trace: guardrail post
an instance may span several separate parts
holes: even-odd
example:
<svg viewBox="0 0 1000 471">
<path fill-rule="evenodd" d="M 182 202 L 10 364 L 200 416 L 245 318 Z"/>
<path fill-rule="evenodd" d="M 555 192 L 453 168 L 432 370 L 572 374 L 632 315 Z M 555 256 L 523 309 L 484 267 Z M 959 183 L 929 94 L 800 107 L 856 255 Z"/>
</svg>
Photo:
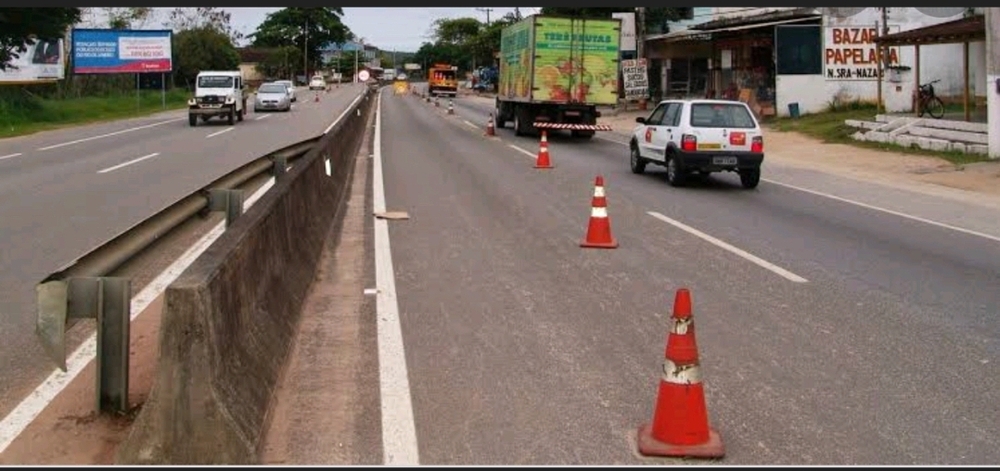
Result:
<svg viewBox="0 0 1000 471">
<path fill-rule="evenodd" d="M 282 155 L 276 155 L 272 157 L 273 166 L 272 167 L 272 174 L 275 178 L 275 181 L 281 181 L 283 176 L 287 173 L 288 163 L 288 158 Z"/>
<path fill-rule="evenodd" d="M 243 191 L 238 189 L 222 189 L 217 188 L 209 190 L 209 207 L 210 211 L 226 211 L 226 227 L 229 227 L 243 212 L 243 206 L 244 200 L 243 195 Z"/>
<path fill-rule="evenodd" d="M 113 277 L 71 277 L 66 279 L 43 282 L 36 287 L 39 313 L 37 318 L 36 333 L 46 350 L 62 371 L 67 371 L 65 336 L 68 321 L 82 319 L 96 319 L 96 409 L 100 412 L 128 413 L 131 284 L 129 278 Z"/>
</svg>

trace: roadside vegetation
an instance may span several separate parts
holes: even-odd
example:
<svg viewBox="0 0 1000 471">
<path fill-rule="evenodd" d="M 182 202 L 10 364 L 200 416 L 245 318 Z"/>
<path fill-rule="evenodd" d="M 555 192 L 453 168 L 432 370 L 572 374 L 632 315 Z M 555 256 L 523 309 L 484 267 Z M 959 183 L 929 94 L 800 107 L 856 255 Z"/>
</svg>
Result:
<svg viewBox="0 0 1000 471">
<path fill-rule="evenodd" d="M 896 144 L 858 141 L 850 137 L 858 130 L 844 124 L 845 120 L 873 120 L 877 113 L 875 103 L 852 101 L 841 103 L 830 103 L 825 112 L 803 115 L 795 119 L 787 117 L 772 120 L 766 125 L 775 130 L 785 132 L 794 131 L 830 143 L 845 144 L 858 147 L 941 158 L 957 165 L 986 161 L 988 156 L 977 154 L 970 154 L 952 151 L 943 152 L 927 150 L 914 147 L 906 147 Z M 961 105 L 946 105 L 946 113 L 962 112 Z"/>
</svg>

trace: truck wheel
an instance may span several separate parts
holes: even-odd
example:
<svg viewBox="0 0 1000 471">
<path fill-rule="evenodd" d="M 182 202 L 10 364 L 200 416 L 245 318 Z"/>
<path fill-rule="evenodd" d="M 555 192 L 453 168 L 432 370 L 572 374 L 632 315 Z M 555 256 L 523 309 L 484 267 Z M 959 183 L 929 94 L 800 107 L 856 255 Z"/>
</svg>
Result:
<svg viewBox="0 0 1000 471">
<path fill-rule="evenodd" d="M 227 117 L 227 122 L 230 126 L 234 125 L 235 118 L 236 112 L 235 113 L 235 108 L 230 108 Z"/>
<path fill-rule="evenodd" d="M 755 188 L 759 185 L 761 173 L 760 172 L 760 168 L 756 168 L 752 169 L 743 169 L 739 171 L 740 178 L 742 187 L 746 189 L 751 189 Z"/>
<path fill-rule="evenodd" d="M 522 136 L 525 134 L 522 122 L 520 118 L 520 113 L 515 113 L 513 121 L 513 125 L 514 131 L 515 136 Z"/>
<path fill-rule="evenodd" d="M 643 174 L 647 165 L 647 161 L 641 157 L 637 144 L 633 141 L 630 145 L 630 166 L 632 173 L 637 174 Z"/>
<path fill-rule="evenodd" d="M 673 156 L 668 153 L 666 165 L 667 173 L 667 181 L 670 186 L 677 187 L 683 186 L 686 180 L 686 175 L 674 156 Z"/>
<path fill-rule="evenodd" d="M 189 114 L 189 126 L 194 127 L 197 125 L 197 116 L 193 114 Z"/>
<path fill-rule="evenodd" d="M 244 116 L 246 112 L 245 101 L 242 109 L 238 112 L 237 116 L 237 120 L 241 123 L 244 119 Z"/>
</svg>

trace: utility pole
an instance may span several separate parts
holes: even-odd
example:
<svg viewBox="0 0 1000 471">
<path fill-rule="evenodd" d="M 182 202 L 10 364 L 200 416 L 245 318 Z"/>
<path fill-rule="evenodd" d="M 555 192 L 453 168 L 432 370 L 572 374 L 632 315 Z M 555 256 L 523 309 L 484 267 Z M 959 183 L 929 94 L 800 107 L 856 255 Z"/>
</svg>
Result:
<svg viewBox="0 0 1000 471">
<path fill-rule="evenodd" d="M 486 13 L 486 26 L 489 27 L 490 25 L 490 12 L 493 11 L 493 8 L 476 8 L 477 11 L 484 12 Z"/>
<path fill-rule="evenodd" d="M 987 77 L 986 89 L 987 101 L 988 147 L 988 154 L 991 159 L 1000 158 L 1000 118 L 996 110 L 1000 109 L 1000 8 L 985 8 L 986 42 L 985 40 Z"/>
<path fill-rule="evenodd" d="M 636 7 L 635 23 L 636 31 L 636 43 L 637 49 L 636 53 L 637 59 L 641 59 L 645 58 L 645 7 Z"/>
<path fill-rule="evenodd" d="M 304 57 L 304 76 L 306 81 L 309 82 L 308 63 L 308 18 L 306 18 L 305 22 L 303 51 Z"/>
</svg>

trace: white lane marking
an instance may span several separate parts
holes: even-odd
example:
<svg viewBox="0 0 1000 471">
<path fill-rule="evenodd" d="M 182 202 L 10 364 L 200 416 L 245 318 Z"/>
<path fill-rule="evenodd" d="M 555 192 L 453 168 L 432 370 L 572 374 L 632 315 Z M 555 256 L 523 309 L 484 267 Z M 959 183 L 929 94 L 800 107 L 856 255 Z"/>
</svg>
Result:
<svg viewBox="0 0 1000 471">
<path fill-rule="evenodd" d="M 626 142 L 623 142 L 618 140 L 605 137 L 599 135 L 595 135 L 598 139 L 614 143 L 625 146 L 626 146 L 630 145 Z"/>
<path fill-rule="evenodd" d="M 151 128 L 165 124 L 182 120 L 184 118 L 177 118 L 156 123 L 127 129 L 105 134 L 75 140 L 67 142 L 39 148 L 38 150 L 42 151 L 54 149 L 71 145 L 90 141 L 110 137 L 127 133 L 139 130 Z"/>
<path fill-rule="evenodd" d="M 22 153 L 16 153 L 7 155 L 3 156 L 0 156 L 0 161 L 17 157 L 18 157 L 24 154 Z"/>
<path fill-rule="evenodd" d="M 97 173 L 101 174 L 106 173 L 137 163 L 160 155 L 160 153 L 153 153 L 125 162 L 120 164 L 97 171 Z"/>
<path fill-rule="evenodd" d="M 208 135 L 207 134 L 206 139 L 211 138 L 222 134 L 233 130 L 234 128 L 235 127 L 230 127 Z"/>
<path fill-rule="evenodd" d="M 37 387 L 16 406 L 0 423 L 0 455 L 79 374 L 96 356 L 96 334 L 92 334 L 73 352 L 66 359 L 67 372 L 56 369 Z M 174 280 L 182 274 L 225 230 L 225 221 L 218 224 L 201 238 L 139 292 L 133 296 L 130 302 L 130 319 L 134 320 L 156 300 Z M 275 184 L 273 177 L 244 202 L 244 210 L 249 208 Z"/>
<path fill-rule="evenodd" d="M 479 127 L 475 124 L 467 120 L 463 120 L 465 119 L 461 120 L 467 125 L 473 128 L 479 129 L 477 128 Z"/>
<path fill-rule="evenodd" d="M 537 155 L 518 146 L 509 143 L 509 147 L 520 152 L 533 159 L 537 159 Z"/>
<path fill-rule="evenodd" d="M 388 227 L 388 221 L 376 218 L 374 222 L 374 243 L 377 292 L 376 296 L 378 351 L 380 375 L 381 419 L 384 465 L 419 465 L 419 454 L 405 354 L 395 287 L 395 281 Z M 376 107 L 374 141 L 373 180 L 373 210 L 377 213 L 386 211 L 381 148 L 381 93 L 379 92 Z"/>
<path fill-rule="evenodd" d="M 924 218 L 872 205 L 826 193 L 768 179 L 761 180 L 776 185 L 818 196 L 853 205 L 863 208 L 934 226 L 973 236 L 982 238 L 997 242 L 1000 242 L 1000 237 Z"/>
<path fill-rule="evenodd" d="M 745 259 L 782 277 L 796 283 L 806 283 L 808 280 L 778 266 L 707 234 L 657 212 L 652 211 L 648 211 L 647 214 L 657 219 L 680 229 Z"/>
<path fill-rule="evenodd" d="M 324 131 L 323 133 L 324 135 L 330 132 L 332 129 L 346 114 L 361 98 L 363 93 L 358 95 Z"/>
<path fill-rule="evenodd" d="M 260 116 L 256 118 L 254 119 L 256 120 L 262 120 L 270 117 L 272 115 L 268 114 L 265 114 Z"/>
</svg>

